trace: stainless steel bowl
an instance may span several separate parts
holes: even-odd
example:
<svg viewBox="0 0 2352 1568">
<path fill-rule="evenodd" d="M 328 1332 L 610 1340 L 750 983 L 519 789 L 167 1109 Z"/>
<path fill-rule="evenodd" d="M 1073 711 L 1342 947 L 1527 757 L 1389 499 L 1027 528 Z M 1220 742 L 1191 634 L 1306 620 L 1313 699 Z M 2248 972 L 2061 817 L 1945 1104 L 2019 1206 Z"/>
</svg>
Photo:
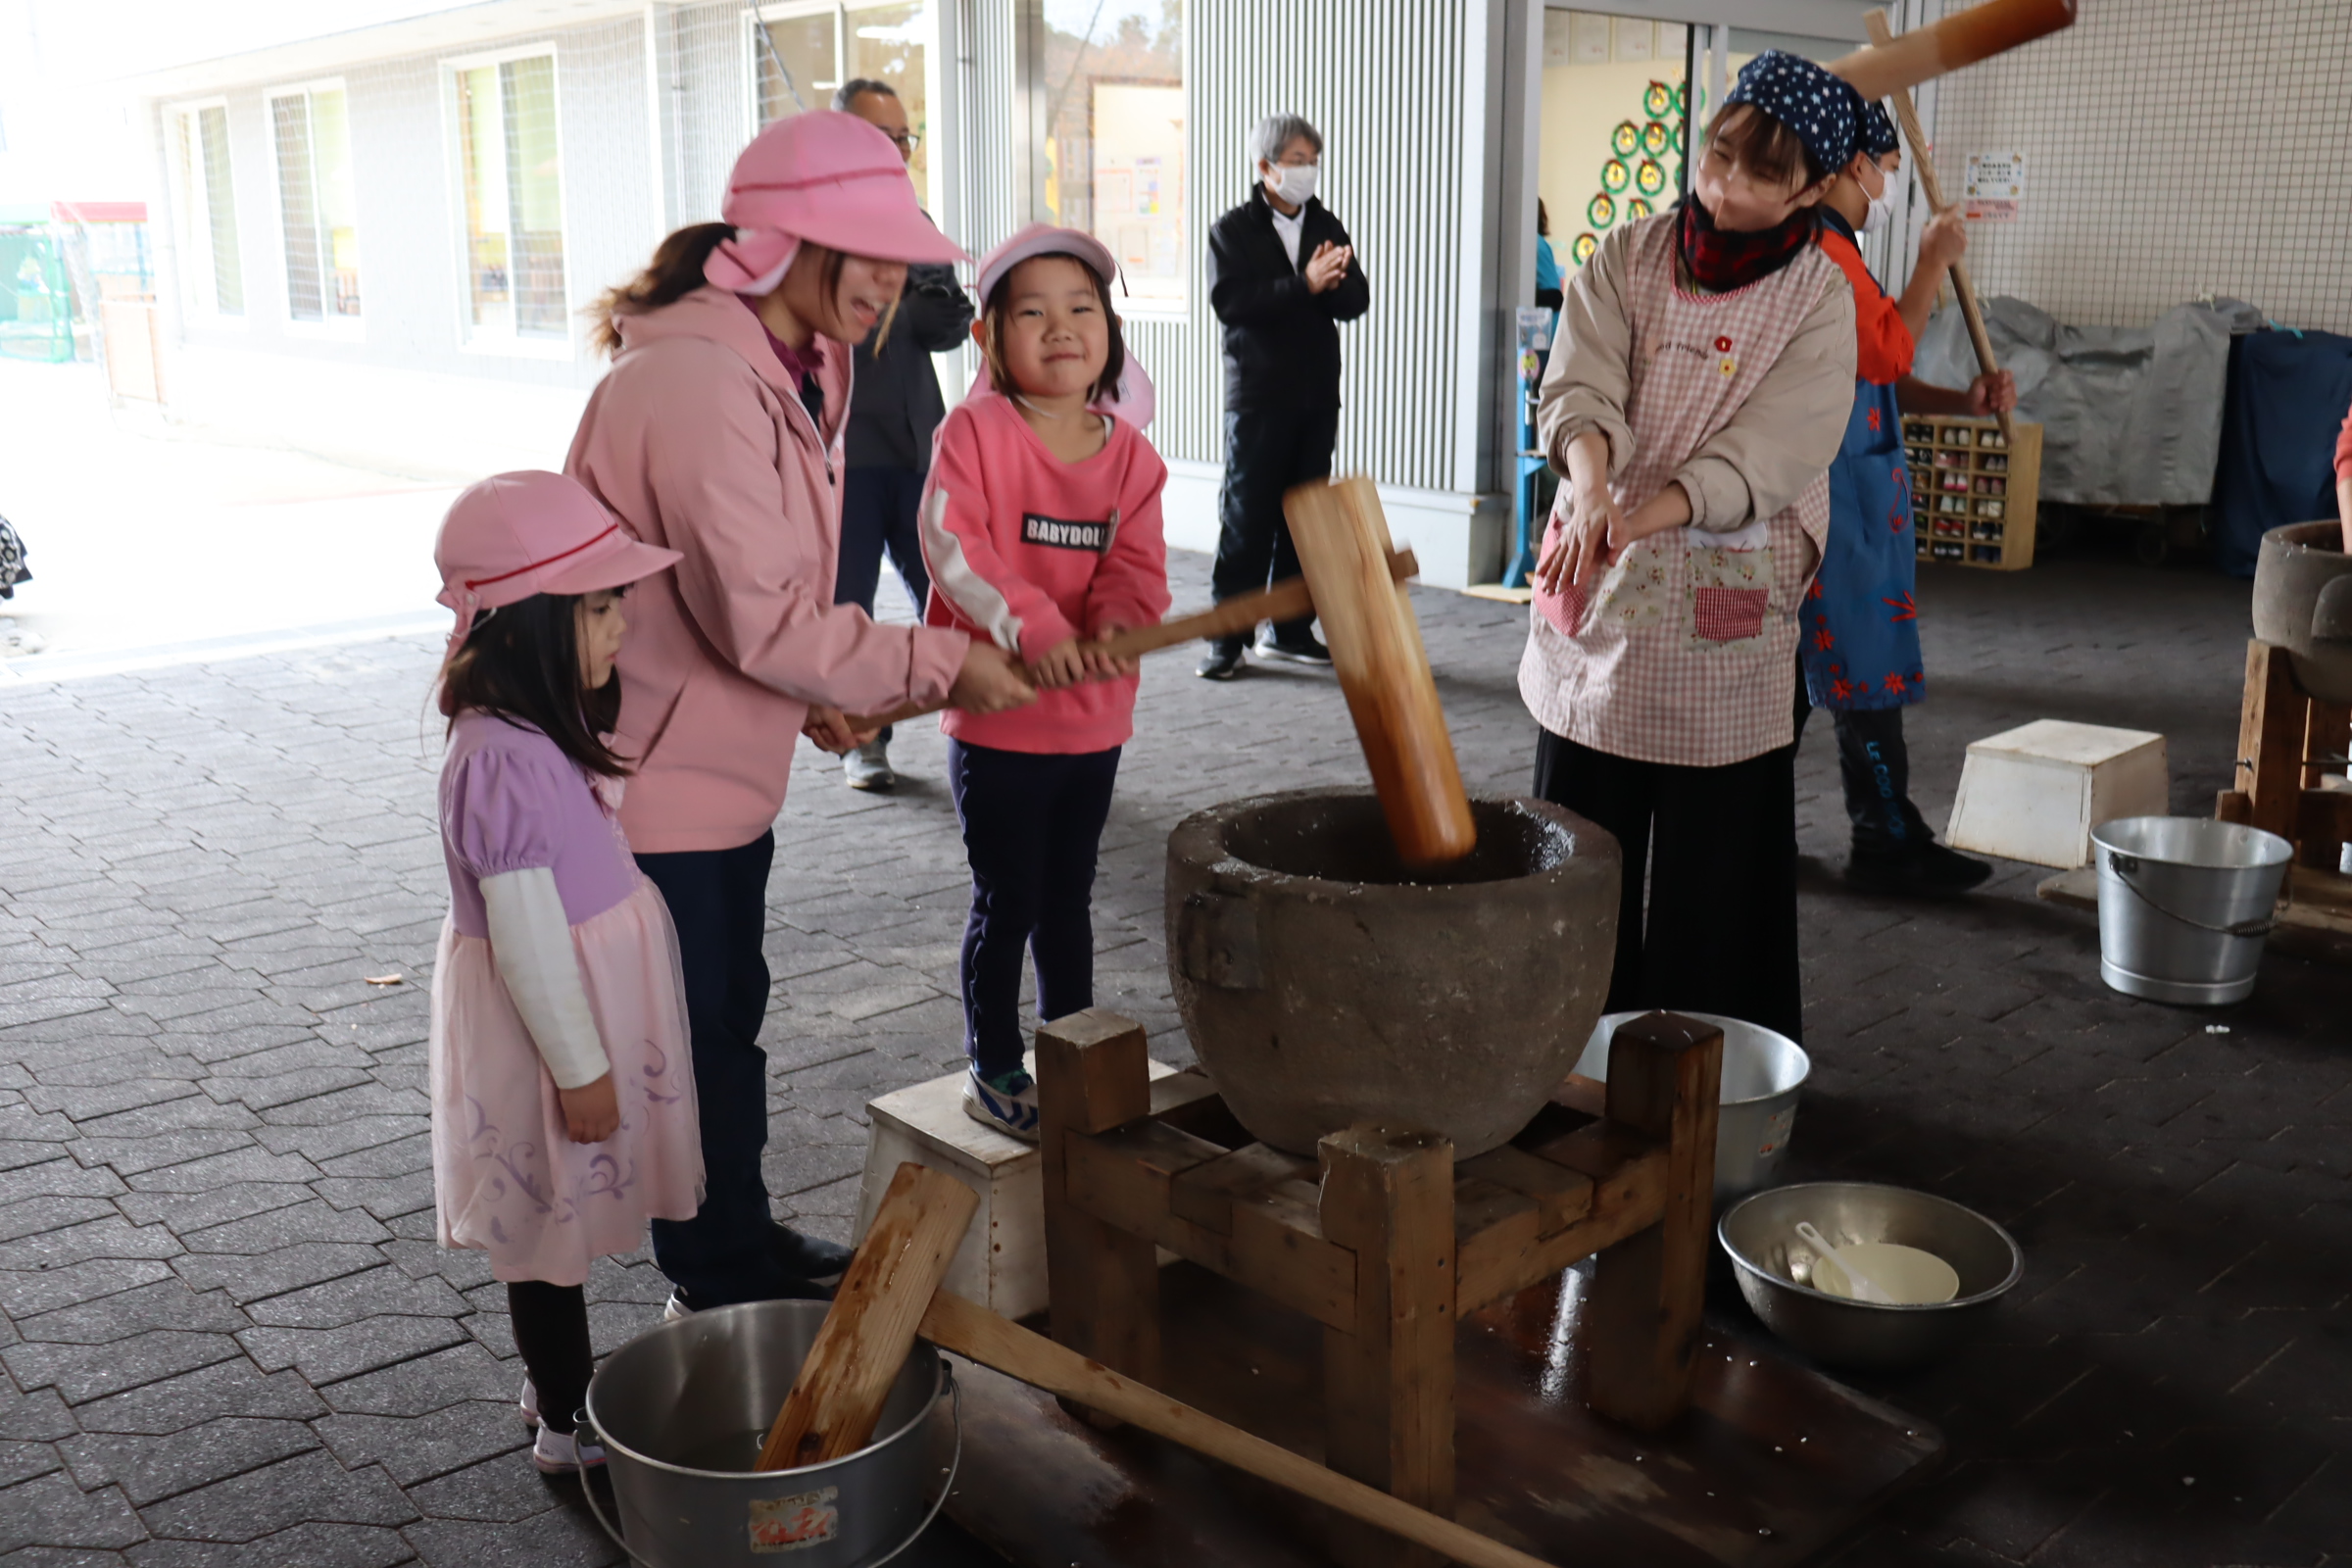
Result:
<svg viewBox="0 0 2352 1568">
<path fill-rule="evenodd" d="M 1753 1310 L 1776 1335 L 1809 1356 L 1826 1363 L 1877 1370 L 1898 1369 L 1948 1353 L 1980 1326 L 2023 1276 L 2023 1252 L 2003 1227 L 1960 1204 L 1923 1192 L 1876 1184 L 1813 1182 L 1757 1192 L 1729 1208 L 1717 1226 L 1719 1240 L 1735 1265 L 1740 1291 Z M 1943 1257 L 1959 1275 L 1959 1294 L 1952 1301 L 1928 1305 L 1892 1305 L 1858 1301 L 1818 1291 L 1809 1285 L 1816 1251 L 1796 1236 L 1794 1226 L 1807 1219 L 1836 1247 L 1880 1241 L 1918 1248 Z"/>
<path fill-rule="evenodd" d="M 1686 1011 L 1682 1015 L 1717 1025 L 1725 1031 L 1713 1194 L 1718 1208 L 1744 1194 L 1771 1184 L 1787 1156 L 1800 1093 L 1810 1071 L 1809 1056 L 1799 1046 L 1777 1032 L 1734 1017 Z M 1610 1042 L 1618 1026 L 1644 1013 L 1625 1010 L 1601 1017 L 1574 1070 L 1581 1075 L 1606 1082 Z"/>
</svg>

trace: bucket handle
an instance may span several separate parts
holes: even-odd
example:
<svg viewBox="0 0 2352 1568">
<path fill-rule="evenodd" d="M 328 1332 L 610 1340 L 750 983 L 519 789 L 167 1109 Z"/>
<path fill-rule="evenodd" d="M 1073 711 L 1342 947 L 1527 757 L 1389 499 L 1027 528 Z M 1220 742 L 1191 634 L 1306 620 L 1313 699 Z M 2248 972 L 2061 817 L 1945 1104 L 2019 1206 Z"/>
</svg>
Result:
<svg viewBox="0 0 2352 1568">
<path fill-rule="evenodd" d="M 2230 937 L 2264 937 L 2274 929 L 2276 916 L 2268 915 L 2223 925 L 2216 925 L 2181 913 L 2159 902 L 2133 879 L 2141 864 L 2139 858 L 2108 851 L 2108 863 L 2122 885 L 2134 896 L 2161 914 L 2201 931 Z"/>
<path fill-rule="evenodd" d="M 950 1364 L 943 1358 L 941 1364 L 951 1396 L 956 1439 L 949 1469 L 937 1498 L 915 1529 L 892 1550 L 864 1564 L 860 1568 L 881 1568 L 910 1547 L 935 1521 L 952 1493 L 959 1469 L 963 1435 L 960 1406 L 960 1387 Z M 594 1516 L 609 1538 L 640 1568 L 661 1568 L 635 1552 L 623 1538 L 613 1522 L 608 1519 L 584 1471 L 581 1475 L 583 1494 Z M 575 1418 L 575 1430 L 587 1433 L 603 1446 L 584 1407 Z"/>
</svg>

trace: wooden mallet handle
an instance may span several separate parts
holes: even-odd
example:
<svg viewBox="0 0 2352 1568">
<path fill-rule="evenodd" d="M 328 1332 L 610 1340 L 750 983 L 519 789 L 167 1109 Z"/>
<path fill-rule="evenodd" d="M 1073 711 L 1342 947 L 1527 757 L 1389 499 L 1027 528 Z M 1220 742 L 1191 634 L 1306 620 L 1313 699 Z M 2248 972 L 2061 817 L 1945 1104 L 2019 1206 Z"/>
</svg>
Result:
<svg viewBox="0 0 2352 1568">
<path fill-rule="evenodd" d="M 1297 576 L 1259 591 L 1234 597 L 1207 610 L 1148 626 L 1128 629 L 1104 641 L 1102 648 L 1115 659 L 1128 659 L 1192 641 L 1246 633 L 1263 621 L 1283 622 L 1303 619 L 1315 613 L 1306 579 Z M 942 710 L 953 705 L 944 699 L 933 703 L 909 703 L 882 713 L 849 716 L 849 727 L 861 733 Z M 1389 565 L 1393 581 L 1403 582 L 1418 573 L 1417 560 L 1409 547 L 1391 552 Z"/>
<path fill-rule="evenodd" d="M 936 1345 L 1039 1388 L 1091 1406 L 1474 1568 L 1548 1568 L 1541 1559 L 1354 1480 L 1139 1384 L 951 1293 L 940 1291 L 922 1320 L 922 1334 Z"/>
<path fill-rule="evenodd" d="M 1865 100 L 1881 99 L 2068 27 L 2076 21 L 2076 0 L 1988 0 L 1883 44 L 1877 43 L 1833 62 L 1826 68 L 1848 81 Z"/>
<path fill-rule="evenodd" d="M 1933 212 L 1940 214 L 1948 207 L 1908 88 L 1896 88 L 1889 94 L 1902 132 L 1911 147 L 1921 187 Z M 1988 375 L 1998 370 L 1994 353 L 1965 260 L 1954 262 L 1951 269 L 1956 295 L 1982 370 Z M 1872 11 L 1865 21 L 1874 44 L 1885 48 L 1894 40 L 1884 11 Z M 2014 450 L 2016 442 L 2011 414 L 2004 410 L 1995 416 L 2006 443 Z"/>
</svg>

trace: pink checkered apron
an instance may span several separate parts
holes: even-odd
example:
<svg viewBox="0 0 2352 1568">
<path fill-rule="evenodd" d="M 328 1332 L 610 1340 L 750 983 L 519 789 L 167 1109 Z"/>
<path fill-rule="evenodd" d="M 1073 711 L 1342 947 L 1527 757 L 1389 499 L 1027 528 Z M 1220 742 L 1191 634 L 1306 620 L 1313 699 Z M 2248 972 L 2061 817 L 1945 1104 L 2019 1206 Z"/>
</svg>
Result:
<svg viewBox="0 0 2352 1568">
<path fill-rule="evenodd" d="M 1638 541 L 1583 586 L 1537 594 L 1519 678 L 1523 701 L 1544 728 L 1595 750 L 1634 760 L 1698 766 L 1735 763 L 1790 743 L 1798 612 L 1829 529 L 1827 470 L 1787 509 L 1724 534 L 1678 526 Z M 1676 218 L 1671 212 L 1643 221 L 1629 247 L 1626 294 L 1633 320 L 1628 416 L 1634 456 L 1612 488 L 1627 514 L 1664 488 L 1700 445 L 1730 423 L 1838 274 L 1836 263 L 1812 246 L 1775 274 L 1737 292 L 1704 297 L 1686 294 L 1674 282 Z M 1565 486 L 1544 537 L 1547 548 L 1561 528 L 1570 498 Z"/>
</svg>

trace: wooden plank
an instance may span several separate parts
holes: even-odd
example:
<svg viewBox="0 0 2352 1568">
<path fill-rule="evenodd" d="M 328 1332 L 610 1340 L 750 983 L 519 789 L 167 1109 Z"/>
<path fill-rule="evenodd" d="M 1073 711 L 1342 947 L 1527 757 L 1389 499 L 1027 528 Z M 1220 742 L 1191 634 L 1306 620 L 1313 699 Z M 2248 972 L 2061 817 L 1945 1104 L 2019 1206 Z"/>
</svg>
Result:
<svg viewBox="0 0 2352 1568">
<path fill-rule="evenodd" d="M 1170 1211 L 1170 1184 L 1175 1177 L 1227 1152 L 1216 1146 L 1149 1117 L 1100 1135 L 1070 1134 L 1063 1141 L 1069 1191 L 1080 1207 L 1096 1217 L 1136 1235 L 1155 1236 Z"/>
<path fill-rule="evenodd" d="M 1576 1073 L 1570 1073 L 1550 1095 L 1552 1102 L 1583 1114 L 1597 1118 L 1605 1114 L 1605 1087 L 1600 1081 Z"/>
<path fill-rule="evenodd" d="M 1228 1256 L 1230 1277 L 1293 1307 L 1329 1327 L 1346 1327 L 1356 1320 L 1359 1263 L 1354 1251 L 1326 1234 L 1319 1211 L 1320 1191 L 1313 1182 L 1290 1179 L 1234 1203 Z"/>
<path fill-rule="evenodd" d="M 1072 1200 L 1067 1145 L 1073 1135 L 1097 1135 L 1148 1116 L 1151 1105 L 1146 1032 L 1130 1020 L 1098 1008 L 1048 1022 L 1036 1034 L 1050 1316 L 1054 1338 L 1079 1353 L 1148 1384 L 1158 1378 L 1158 1266 L 1152 1241 L 1102 1221 Z"/>
<path fill-rule="evenodd" d="M 1723 1041 L 1720 1027 L 1669 1013 L 1652 1013 L 1621 1025 L 1612 1040 L 1607 1099 L 1610 1122 L 1667 1143 L 1664 1203 L 1659 1222 L 1602 1250 L 1597 1257 L 1586 1352 L 1588 1367 L 1587 1400 L 1595 1410 L 1641 1430 L 1656 1430 L 1681 1413 L 1688 1401 L 1691 1363 L 1700 1328 L 1708 1249 Z"/>
<path fill-rule="evenodd" d="M 1320 1212 L 1325 1235 L 1356 1253 L 1355 1320 L 1351 1330 L 1326 1329 L 1324 1334 L 1325 1457 L 1332 1468 L 1443 1516 L 1450 1516 L 1454 1501 L 1453 1365 L 1455 1315 L 1454 1174 L 1451 1145 L 1428 1135 L 1362 1125 L 1322 1138 Z M 1347 1521 L 1335 1522 L 1334 1556 L 1351 1568 L 1413 1568 L 1439 1559 Z"/>
<path fill-rule="evenodd" d="M 955 1176 L 908 1162 L 900 1164 L 832 1301 L 756 1462 L 760 1472 L 838 1460 L 867 1446 L 913 1343 L 920 1320 L 937 1291 L 979 1204 L 978 1195 Z"/>
<path fill-rule="evenodd" d="M 2338 872 L 2341 847 L 2352 835 L 2352 790 L 2310 789 L 2299 792 L 2295 839 L 2298 866 L 2325 873 Z"/>
<path fill-rule="evenodd" d="M 1459 1248 L 1457 1307 L 1463 1314 L 1522 1290 L 1656 1224 L 1664 1211 L 1668 1153 L 1658 1145 L 1621 1135 L 1611 1139 L 1592 1129 L 1556 1142 L 1577 1146 L 1568 1152 L 1606 1172 L 1591 1181 L 1592 1206 L 1586 1217 L 1530 1244 L 1503 1232 L 1493 1232 L 1464 1241 Z"/>
<path fill-rule="evenodd" d="M 1211 1080 L 1196 1067 L 1158 1079 L 1152 1083 L 1152 1117 L 1231 1151 L 1254 1141 L 1234 1117 Z"/>
<path fill-rule="evenodd" d="M 1184 1173 L 1172 1186 L 1171 1208 L 1177 1216 L 1220 1234 L 1230 1234 L 1233 1203 L 1285 1181 L 1314 1176 L 1317 1166 L 1312 1162 L 1262 1144 L 1250 1144 Z"/>
<path fill-rule="evenodd" d="M 2307 707 L 2303 754 L 2304 772 L 2300 781 L 2301 787 L 2312 790 L 2321 787 L 2321 773 L 2328 770 L 2340 775 L 2344 771 L 2348 739 L 2352 741 L 2352 707 L 2327 704 L 2312 700 Z"/>
<path fill-rule="evenodd" d="M 2249 825 L 2292 838 L 2301 781 L 2306 700 L 2295 687 L 2285 650 L 2252 639 L 2247 646 L 2247 662 L 2236 760 L 2235 789 L 2249 798 Z"/>
<path fill-rule="evenodd" d="M 1539 1238 L 1553 1235 L 1592 1213 L 1594 1187 L 1591 1177 L 1507 1144 L 1456 1166 L 1461 1174 L 1509 1190 L 1534 1201 L 1540 1211 Z"/>
<path fill-rule="evenodd" d="M 2217 820 L 2250 825 L 2252 806 L 2250 798 L 2242 791 L 2232 789 L 2217 792 L 2215 816 Z"/>
</svg>

